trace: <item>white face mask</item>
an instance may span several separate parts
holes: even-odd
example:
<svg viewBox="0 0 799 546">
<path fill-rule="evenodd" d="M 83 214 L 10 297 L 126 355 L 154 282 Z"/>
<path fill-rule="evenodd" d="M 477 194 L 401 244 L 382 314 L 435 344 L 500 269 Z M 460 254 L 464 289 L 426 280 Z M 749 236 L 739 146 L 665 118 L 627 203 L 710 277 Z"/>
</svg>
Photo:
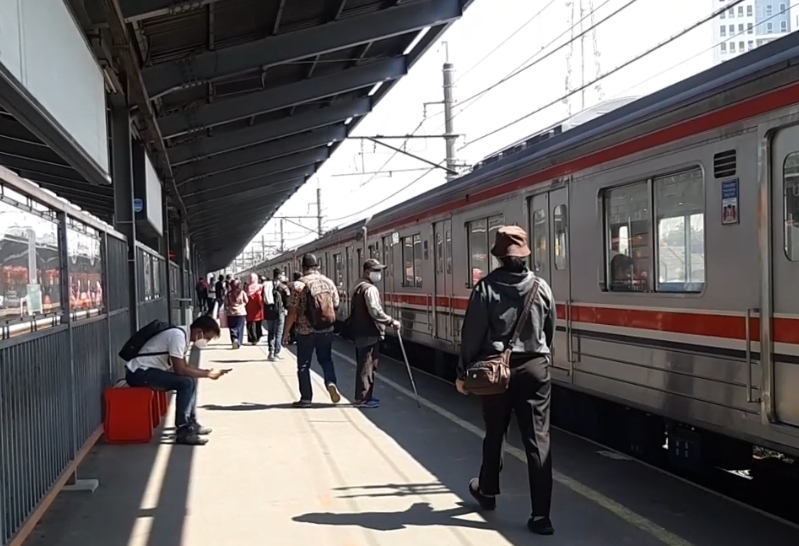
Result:
<svg viewBox="0 0 799 546">
<path fill-rule="evenodd" d="M 378 283 L 381 281 L 382 277 L 382 273 L 374 271 L 369 273 L 369 277 L 372 282 L 374 283 Z"/>
<path fill-rule="evenodd" d="M 287 282 L 287 277 L 283 276 L 280 276 L 278 280 L 283 283 Z"/>
<path fill-rule="evenodd" d="M 203 348 L 207 346 L 208 344 L 208 340 L 204 338 L 201 338 L 194 342 L 194 346 L 199 348 Z"/>
</svg>

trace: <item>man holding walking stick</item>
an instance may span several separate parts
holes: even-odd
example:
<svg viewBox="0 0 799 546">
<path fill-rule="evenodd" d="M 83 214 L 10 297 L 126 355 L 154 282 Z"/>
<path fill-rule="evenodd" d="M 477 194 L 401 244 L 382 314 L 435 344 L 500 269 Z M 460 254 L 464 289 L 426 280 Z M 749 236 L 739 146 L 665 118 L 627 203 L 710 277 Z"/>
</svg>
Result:
<svg viewBox="0 0 799 546">
<path fill-rule="evenodd" d="M 362 277 L 354 289 L 352 298 L 349 329 L 355 343 L 357 368 L 356 373 L 355 406 L 365 408 L 379 408 L 379 400 L 373 397 L 374 378 L 378 363 L 380 342 L 384 339 L 386 325 L 399 330 L 400 322 L 392 318 L 383 311 L 377 286 L 382 278 L 382 271 L 386 268 L 377 259 L 369 259 L 364 262 Z"/>
</svg>

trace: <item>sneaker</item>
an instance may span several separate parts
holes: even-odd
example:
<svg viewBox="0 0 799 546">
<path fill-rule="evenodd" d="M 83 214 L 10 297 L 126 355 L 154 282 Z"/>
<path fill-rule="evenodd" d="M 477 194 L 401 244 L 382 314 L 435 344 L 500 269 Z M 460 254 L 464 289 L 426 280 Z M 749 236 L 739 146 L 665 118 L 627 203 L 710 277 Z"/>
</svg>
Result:
<svg viewBox="0 0 799 546">
<path fill-rule="evenodd" d="M 204 427 L 200 424 L 198 423 L 193 424 L 194 431 L 197 435 L 204 436 L 208 435 L 212 433 L 213 429 L 212 429 L 208 427 Z"/>
<path fill-rule="evenodd" d="M 271 353 L 269 353 L 267 357 L 267 360 L 272 362 L 275 361 L 275 355 Z"/>
<path fill-rule="evenodd" d="M 327 389 L 329 393 L 331 400 L 333 404 L 337 404 L 341 399 L 341 397 L 336 385 L 333 383 L 327 384 Z"/>
<path fill-rule="evenodd" d="M 292 403 L 292 407 L 297 408 L 308 408 L 312 407 L 312 401 L 300 400 Z"/>
<path fill-rule="evenodd" d="M 182 428 L 176 435 L 175 444 L 195 446 L 201 446 L 207 444 L 208 440 L 199 436 L 194 430 L 187 428 Z"/>
<path fill-rule="evenodd" d="M 234 350 L 239 349 L 240 346 L 238 340 L 233 340 L 232 343 L 232 347 Z"/>
<path fill-rule="evenodd" d="M 550 535 L 554 534 L 554 528 L 549 517 L 532 517 L 527 521 L 527 526 L 530 531 L 536 534 L 543 535 Z"/>
<path fill-rule="evenodd" d="M 496 497 L 483 494 L 480 490 L 479 485 L 479 478 L 473 478 L 469 484 L 469 491 L 471 495 L 479 504 L 482 509 L 488 511 L 492 511 L 496 509 Z"/>
<path fill-rule="evenodd" d="M 360 408 L 371 409 L 379 408 L 379 401 L 375 399 L 371 399 L 366 401 L 355 404 Z"/>
</svg>

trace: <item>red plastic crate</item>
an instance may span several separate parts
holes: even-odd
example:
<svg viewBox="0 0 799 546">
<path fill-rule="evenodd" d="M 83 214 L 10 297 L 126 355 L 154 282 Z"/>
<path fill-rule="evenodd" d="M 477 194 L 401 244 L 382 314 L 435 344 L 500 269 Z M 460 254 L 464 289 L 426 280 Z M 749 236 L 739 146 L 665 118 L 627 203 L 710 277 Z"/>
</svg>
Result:
<svg viewBox="0 0 799 546">
<path fill-rule="evenodd" d="M 104 427 L 106 440 L 109 443 L 147 443 L 151 441 L 153 436 L 153 420 L 154 414 L 159 413 L 156 395 L 150 388 L 123 387 L 113 387 L 105 390 L 106 416 Z"/>
</svg>

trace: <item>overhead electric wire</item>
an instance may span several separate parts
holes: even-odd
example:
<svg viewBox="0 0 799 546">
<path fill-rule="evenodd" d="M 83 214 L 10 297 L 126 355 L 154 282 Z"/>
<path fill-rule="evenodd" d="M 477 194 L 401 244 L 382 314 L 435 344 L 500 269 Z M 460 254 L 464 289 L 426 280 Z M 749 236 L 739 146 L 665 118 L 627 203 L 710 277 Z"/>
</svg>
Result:
<svg viewBox="0 0 799 546">
<path fill-rule="evenodd" d="M 539 10 L 529 19 L 520 26 L 512 33 L 479 60 L 468 68 L 455 79 L 454 85 L 480 65 L 525 28 L 539 17 L 545 11 L 554 4 L 558 0 L 550 0 L 544 7 Z"/>
<path fill-rule="evenodd" d="M 546 104 L 506 124 L 480 136 L 475 139 L 470 141 L 462 146 L 459 151 L 500 132 L 551 107 L 560 102 L 586 89 L 613 74 L 631 65 L 683 36 L 710 21 L 727 10 L 743 2 L 745 0 L 734 0 L 723 7 L 716 10 L 708 16 L 700 20 L 664 41 L 636 56 L 599 77 L 592 80 Z"/>
<path fill-rule="evenodd" d="M 432 172 L 438 168 L 436 167 L 431 167 L 419 176 L 409 183 L 403 186 L 389 196 L 381 198 L 380 202 L 374 204 L 366 208 L 339 218 L 328 219 L 329 222 L 337 222 L 363 214 L 369 211 L 380 204 L 381 202 L 389 200 L 419 182 Z M 439 166 L 444 164 L 446 160 L 441 160 L 437 165 Z"/>
</svg>

